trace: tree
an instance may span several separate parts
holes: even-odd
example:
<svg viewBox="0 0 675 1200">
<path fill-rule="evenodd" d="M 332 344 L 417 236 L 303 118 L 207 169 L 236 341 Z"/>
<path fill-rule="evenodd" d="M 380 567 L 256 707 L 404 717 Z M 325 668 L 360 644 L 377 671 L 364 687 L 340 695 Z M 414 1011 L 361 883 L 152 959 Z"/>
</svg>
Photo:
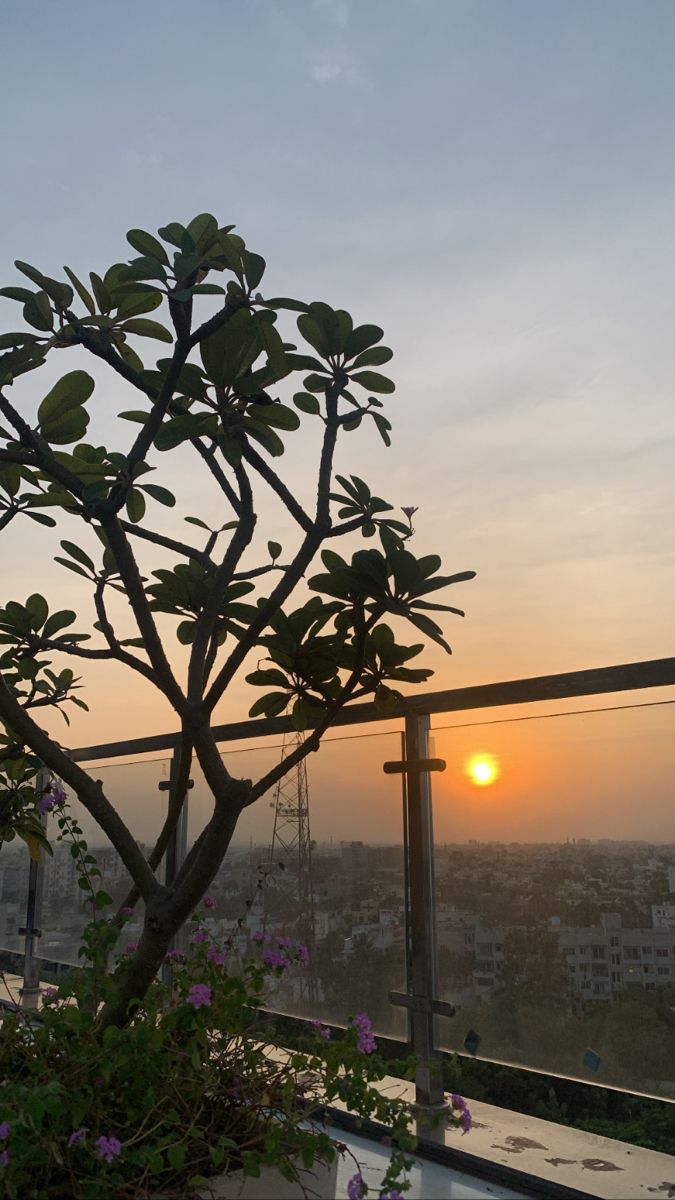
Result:
<svg viewBox="0 0 675 1200">
<path fill-rule="evenodd" d="M 103 1010 L 102 1024 L 125 1021 L 132 998 L 144 995 L 176 931 L 188 917 L 222 862 L 240 815 L 320 743 L 322 734 L 347 702 L 367 695 L 386 708 L 397 696 L 391 684 L 424 682 L 432 671 L 406 666 L 424 647 L 401 644 L 384 617 L 402 618 L 449 651 L 440 628 L 428 612 L 461 610 L 425 599 L 433 592 L 472 577 L 473 571 L 440 577 L 438 556 L 415 557 L 409 549 L 412 509 L 404 521 L 358 477 L 333 474 L 337 438 L 372 422 L 388 446 L 390 426 L 378 397 L 394 391 L 392 381 L 375 370 L 392 358 L 377 325 L 354 326 L 349 313 L 326 305 L 260 295 L 265 262 L 229 227 L 202 213 L 186 226 L 171 222 L 156 237 L 135 228 L 126 237 L 137 256 L 90 277 L 91 289 L 66 267 L 64 283 L 23 262 L 15 263 L 32 287 L 3 287 L 0 294 L 21 304 L 28 330 L 4 334 L 0 346 L 0 530 L 19 518 L 60 531 L 68 522 L 80 526 L 77 540 L 61 539 L 56 561 L 91 584 L 96 635 L 74 632 L 75 611 L 52 612 L 40 593 L 22 602 L 7 598 L 0 612 L 0 716 L 5 732 L 2 745 L 4 838 L 19 832 L 35 850 L 36 823 L 26 826 L 25 788 L 38 763 L 71 788 L 116 848 L 134 884 L 126 904 L 143 897 L 146 916 L 138 951 L 118 974 L 115 999 Z M 103 785 L 75 762 L 39 724 L 39 710 L 82 705 L 72 663 L 110 659 L 147 680 L 171 704 L 180 725 L 177 780 L 165 823 L 150 856 L 146 858 L 107 796 Z M 211 727 L 213 712 L 237 673 L 262 652 L 266 661 L 246 678 L 266 691 L 251 707 L 250 716 L 282 714 L 290 705 L 295 728 L 311 730 L 302 745 L 256 782 L 231 777 L 219 754 Z M 54 352 L 93 357 L 126 384 L 138 407 L 119 413 L 119 430 L 138 425 L 123 451 L 108 448 L 88 432 L 92 418 L 108 417 L 92 401 L 96 381 L 79 366 L 66 372 L 41 400 L 35 416 L 11 394 L 26 374 L 43 366 Z M 201 546 L 153 527 L 148 502 L 173 507 L 174 493 L 148 478 L 159 466 L 172 481 L 172 456 L 188 450 L 219 494 L 224 519 L 215 529 L 195 515 L 184 519 L 204 535 Z M 155 874 L 181 809 L 193 759 L 197 758 L 213 797 L 213 813 L 173 881 L 164 887 Z M 314 510 L 310 513 L 273 465 L 301 419 L 316 423 L 320 434 Z M 259 494 L 265 488 L 278 498 L 297 528 L 298 544 L 289 556 L 271 540 L 263 563 L 255 545 Z M 135 628 L 133 637 L 122 637 L 110 614 L 110 592 L 125 595 Z M 349 533 L 379 539 L 380 548 L 358 549 L 348 562 L 331 547 Z M 288 605 L 320 550 L 324 568 L 307 582 L 315 595 L 297 608 Z M 174 618 L 177 641 L 189 649 L 184 679 L 172 662 L 167 621 Z M 296 314 L 301 350 L 281 335 L 276 322 L 284 310 Z M 140 356 L 149 338 L 167 345 L 167 355 L 149 367 Z M 272 393 L 283 380 L 294 390 L 292 407 Z M 148 555 L 169 555 L 169 564 L 147 571 Z M 197 310 L 215 303 L 216 311 L 197 322 Z"/>
</svg>

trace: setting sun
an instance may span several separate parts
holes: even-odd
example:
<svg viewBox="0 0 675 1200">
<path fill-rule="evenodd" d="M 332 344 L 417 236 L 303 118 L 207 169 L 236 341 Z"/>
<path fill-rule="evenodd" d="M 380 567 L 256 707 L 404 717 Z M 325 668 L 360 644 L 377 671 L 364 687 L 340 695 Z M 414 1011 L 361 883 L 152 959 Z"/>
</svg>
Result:
<svg viewBox="0 0 675 1200">
<path fill-rule="evenodd" d="M 498 764 L 493 755 L 478 755 L 473 757 L 467 762 L 466 769 L 466 773 L 471 782 L 478 786 L 487 786 L 491 784 L 498 778 L 499 772 Z"/>
</svg>

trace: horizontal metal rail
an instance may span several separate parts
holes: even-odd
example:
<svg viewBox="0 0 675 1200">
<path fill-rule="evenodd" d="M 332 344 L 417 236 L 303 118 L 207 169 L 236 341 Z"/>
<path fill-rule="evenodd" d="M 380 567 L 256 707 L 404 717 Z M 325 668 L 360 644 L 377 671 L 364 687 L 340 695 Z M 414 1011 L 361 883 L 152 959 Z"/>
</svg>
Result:
<svg viewBox="0 0 675 1200">
<path fill-rule="evenodd" d="M 675 685 L 675 656 L 626 664 L 416 694 L 403 699 L 384 714 L 373 702 L 355 704 L 346 707 L 332 722 L 332 727 L 342 727 L 406 717 L 528 703 Z M 74 762 L 172 750 L 179 743 L 180 734 L 169 733 L 72 749 L 69 753 Z M 284 734 L 293 728 L 290 716 L 236 722 L 214 726 L 213 731 L 218 742 L 227 742 Z"/>
</svg>

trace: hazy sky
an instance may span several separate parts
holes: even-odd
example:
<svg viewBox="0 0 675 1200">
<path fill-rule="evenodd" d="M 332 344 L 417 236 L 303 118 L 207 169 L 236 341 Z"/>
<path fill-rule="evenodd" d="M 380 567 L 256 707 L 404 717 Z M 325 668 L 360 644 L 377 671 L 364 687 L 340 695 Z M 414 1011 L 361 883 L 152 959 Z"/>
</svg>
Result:
<svg viewBox="0 0 675 1200">
<path fill-rule="evenodd" d="M 270 290 L 333 303 L 385 328 L 398 389 L 386 406 L 396 432 L 389 452 L 371 432 L 355 435 L 339 465 L 364 476 L 396 505 L 418 505 L 416 548 L 441 552 L 447 568 L 479 572 L 456 596 L 468 617 L 447 626 L 456 657 L 429 652 L 434 689 L 672 654 L 675 385 L 675 134 L 675 8 L 671 1 L 571 0 L 247 0 L 148 0 L 107 5 L 24 1 L 3 6 L 2 134 L 4 171 L 0 200 L 0 273 L 3 283 L 19 282 L 10 263 L 19 256 L 54 274 L 65 261 L 81 274 L 124 257 L 128 227 L 155 228 L 209 209 L 267 257 Z M 91 719 L 79 715 L 69 736 L 76 745 L 174 727 L 134 678 L 90 673 Z M 50 535 L 24 526 L 13 535 L 3 559 L 3 598 L 46 589 L 61 606 L 79 598 L 73 576 L 49 565 Z M 97 373 L 100 411 L 130 407 L 123 390 Z M 310 486 L 304 434 L 288 458 L 301 490 Z M 239 686 L 221 708 L 220 719 L 241 717 L 244 692 Z M 187 478 L 192 497 L 173 522 L 208 496 L 195 475 Z M 268 537 L 288 533 L 282 514 L 270 508 Z M 0 301 L 2 328 L 17 325 L 11 302 Z"/>
</svg>

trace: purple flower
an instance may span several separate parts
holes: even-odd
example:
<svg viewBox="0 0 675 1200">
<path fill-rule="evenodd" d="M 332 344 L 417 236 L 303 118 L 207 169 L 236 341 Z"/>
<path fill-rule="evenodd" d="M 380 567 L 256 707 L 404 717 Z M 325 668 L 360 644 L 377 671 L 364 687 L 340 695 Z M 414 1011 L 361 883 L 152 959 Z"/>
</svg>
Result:
<svg viewBox="0 0 675 1200">
<path fill-rule="evenodd" d="M 472 1117 L 466 1101 L 460 1094 L 451 1094 L 451 1101 L 453 1108 L 459 1112 L 459 1120 L 464 1135 L 472 1130 L 473 1122 Z"/>
<path fill-rule="evenodd" d="M 9 1163 L 9 1152 L 5 1149 L 0 1152 L 0 1167 L 7 1167 Z"/>
<path fill-rule="evenodd" d="M 192 1005 L 196 1009 L 205 1006 L 210 1006 L 212 997 L 212 990 L 208 985 L 201 983 L 196 983 L 191 986 L 187 999 L 187 1003 Z"/>
<path fill-rule="evenodd" d="M 58 785 L 52 785 L 51 792 L 54 799 L 54 803 L 58 805 L 62 804 L 67 800 L 67 795 L 64 789 Z"/>
<path fill-rule="evenodd" d="M 135 911 L 133 907 L 123 906 L 119 911 L 119 916 L 129 917 L 133 916 Z"/>
<path fill-rule="evenodd" d="M 10 1125 L 7 1121 L 3 1121 L 0 1125 L 0 1140 L 6 1140 L 9 1134 L 10 1130 Z"/>
<path fill-rule="evenodd" d="M 138 947 L 138 943 L 133 941 L 126 944 L 125 953 L 128 954 L 132 954 L 136 951 Z"/>
<path fill-rule="evenodd" d="M 288 960 L 284 954 L 279 951 L 269 947 L 264 950 L 262 957 L 264 964 L 273 969 L 285 969 L 289 964 Z"/>
<path fill-rule="evenodd" d="M 68 1139 L 67 1146 L 71 1147 L 77 1144 L 85 1138 L 88 1131 L 86 1127 L 83 1127 L 72 1132 Z"/>
<path fill-rule="evenodd" d="M 226 952 L 215 944 L 212 944 L 209 948 L 207 955 L 208 961 L 216 965 L 224 965 L 226 960 Z"/>
<path fill-rule="evenodd" d="M 167 951 L 164 957 L 164 962 L 169 963 L 184 961 L 184 955 L 179 951 L 175 949 L 172 949 Z"/>
<path fill-rule="evenodd" d="M 43 1002 L 47 1002 L 48 1003 L 57 998 L 59 994 L 58 988 L 50 986 L 45 988 L 42 993 Z"/>
<path fill-rule="evenodd" d="M 310 962 L 310 956 L 308 948 L 304 945 L 298 945 L 298 958 L 301 963 L 306 964 Z"/>
<path fill-rule="evenodd" d="M 122 1149 L 120 1141 L 114 1136 L 107 1137 L 102 1135 L 97 1139 L 98 1155 L 108 1163 L 112 1162 L 114 1158 L 120 1154 Z"/>
<path fill-rule="evenodd" d="M 404 1200 L 403 1194 L 396 1189 L 394 1189 L 389 1192 L 381 1194 L 380 1200 Z"/>
<path fill-rule="evenodd" d="M 198 928 L 192 935 L 190 939 L 192 943 L 202 943 L 208 940 L 209 935 L 207 930 L 203 928 Z"/>
<path fill-rule="evenodd" d="M 322 1023 L 320 1020 L 312 1020 L 311 1025 L 319 1036 L 325 1040 L 330 1040 L 331 1034 L 330 1028 Z"/>
<path fill-rule="evenodd" d="M 357 1046 L 358 1050 L 363 1053 L 371 1053 L 377 1049 L 377 1044 L 373 1034 L 372 1023 L 366 1013 L 356 1014 L 351 1023 L 358 1030 Z"/>
<path fill-rule="evenodd" d="M 362 1200 L 364 1183 L 362 1174 L 359 1172 L 348 1181 L 347 1188 L 348 1200 Z"/>
<path fill-rule="evenodd" d="M 258 944 L 261 944 L 269 940 L 269 935 L 262 931 L 257 931 L 252 935 L 252 940 Z"/>
<path fill-rule="evenodd" d="M 94 1086 L 98 1089 L 102 1087 L 105 1081 L 102 1075 L 98 1074 L 94 1079 Z"/>
<path fill-rule="evenodd" d="M 216 902 L 214 898 L 206 894 L 202 899 L 201 903 L 203 904 L 205 908 L 210 909 L 215 908 Z"/>
<path fill-rule="evenodd" d="M 51 812 L 55 806 L 55 802 L 53 797 L 50 793 L 46 792 L 40 798 L 37 805 L 38 810 L 41 814 L 45 814 Z"/>
<path fill-rule="evenodd" d="M 401 510 L 408 519 L 410 521 L 412 517 L 418 510 L 418 506 L 402 506 Z"/>
</svg>

